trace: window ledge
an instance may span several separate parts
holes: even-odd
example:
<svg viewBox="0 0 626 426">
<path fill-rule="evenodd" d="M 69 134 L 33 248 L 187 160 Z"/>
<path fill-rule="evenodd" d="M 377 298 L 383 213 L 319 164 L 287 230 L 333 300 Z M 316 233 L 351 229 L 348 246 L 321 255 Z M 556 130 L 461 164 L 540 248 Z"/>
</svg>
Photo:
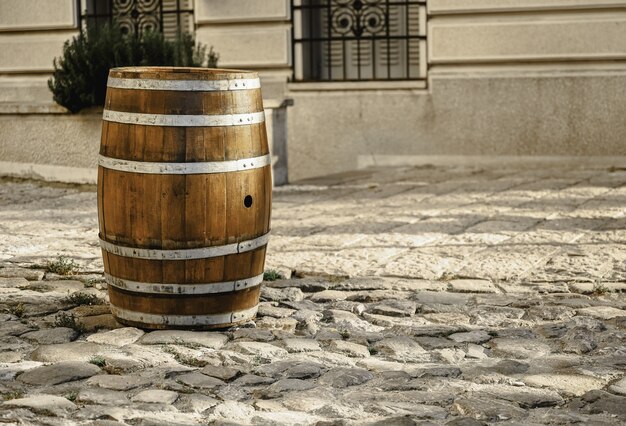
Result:
<svg viewBox="0 0 626 426">
<path fill-rule="evenodd" d="M 379 90 L 407 90 L 426 89 L 427 85 L 426 80 L 406 80 L 402 81 L 370 81 L 356 82 L 352 81 L 314 82 L 292 82 L 287 85 L 289 91 L 356 91 Z"/>
</svg>

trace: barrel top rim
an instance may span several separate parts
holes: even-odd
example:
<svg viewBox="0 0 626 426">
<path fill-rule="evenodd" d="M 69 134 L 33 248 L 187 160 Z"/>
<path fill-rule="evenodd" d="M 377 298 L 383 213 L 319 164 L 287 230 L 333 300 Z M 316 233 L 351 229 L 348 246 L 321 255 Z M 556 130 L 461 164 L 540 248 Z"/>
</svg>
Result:
<svg viewBox="0 0 626 426">
<path fill-rule="evenodd" d="M 114 78 L 143 79 L 176 80 L 206 80 L 210 81 L 215 80 L 248 79 L 258 78 L 258 73 L 253 71 L 232 69 L 193 67 L 177 67 L 155 66 L 138 66 L 134 67 L 120 67 L 110 69 L 109 76 Z"/>
</svg>

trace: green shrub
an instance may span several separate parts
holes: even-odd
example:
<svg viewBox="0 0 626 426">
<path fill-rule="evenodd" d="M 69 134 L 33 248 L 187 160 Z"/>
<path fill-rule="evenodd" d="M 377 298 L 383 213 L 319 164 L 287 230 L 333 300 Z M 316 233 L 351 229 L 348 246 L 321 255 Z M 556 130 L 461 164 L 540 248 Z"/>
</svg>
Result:
<svg viewBox="0 0 626 426">
<path fill-rule="evenodd" d="M 117 25 L 89 28 L 70 40 L 65 42 L 62 56 L 54 60 L 54 76 L 47 82 L 56 102 L 74 113 L 88 107 L 104 105 L 109 68 L 131 66 L 167 66 L 202 67 L 205 63 L 211 67 L 216 67 L 219 56 L 212 48 L 207 52 L 207 47 L 195 41 L 192 35 L 185 33 L 174 41 L 166 40 L 160 32 L 145 32 L 139 37 L 125 36 Z"/>
</svg>

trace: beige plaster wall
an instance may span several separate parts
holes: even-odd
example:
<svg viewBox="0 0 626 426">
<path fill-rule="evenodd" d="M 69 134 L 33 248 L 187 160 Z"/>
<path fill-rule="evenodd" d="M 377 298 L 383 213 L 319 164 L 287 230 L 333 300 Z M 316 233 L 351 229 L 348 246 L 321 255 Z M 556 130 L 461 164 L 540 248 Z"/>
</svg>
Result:
<svg viewBox="0 0 626 426">
<path fill-rule="evenodd" d="M 15 74 L 36 73 L 46 72 L 50 74 L 53 70 L 53 60 L 62 54 L 62 47 L 65 41 L 73 37 L 77 33 L 73 30 L 64 30 L 60 31 L 32 31 L 20 33 L 0 33 L 0 73 L 11 73 Z"/>
<path fill-rule="evenodd" d="M 227 2 L 216 0 L 196 0 L 195 18 L 197 40 L 208 45 L 212 45 L 220 55 L 219 67 L 252 69 L 263 71 L 264 76 L 269 79 L 276 76 L 284 81 L 290 72 L 291 60 L 291 29 L 289 0 L 231 0 Z"/>
<path fill-rule="evenodd" d="M 477 19 L 471 15 L 433 17 L 430 21 L 428 29 L 429 63 L 433 65 L 451 63 L 527 62 L 534 61 L 626 60 L 626 9 L 617 11 L 580 12 L 576 13 L 557 12 L 543 13 L 540 20 L 535 15 L 512 14 L 489 18 Z"/>
<path fill-rule="evenodd" d="M 0 3 L 0 31 L 26 31 L 42 29 L 46 30 L 57 29 L 72 29 L 77 26 L 74 1 L 70 0 L 2 0 Z"/>
<path fill-rule="evenodd" d="M 62 114 L 0 114 L 0 160 L 8 160 L 28 163 L 51 164 L 65 166 L 97 167 L 97 153 L 99 148 L 101 125 L 101 111 L 100 113 Z"/>
<path fill-rule="evenodd" d="M 77 20 L 74 0 L 0 0 L 0 107 L 7 103 L 16 104 L 52 104 L 52 95 L 47 87 L 47 80 L 53 70 L 53 58 L 61 56 L 63 44 L 77 34 Z"/>
<path fill-rule="evenodd" d="M 285 21 L 289 19 L 289 0 L 230 0 L 226 1 L 220 0 L 196 0 L 195 5 L 195 17 L 197 24 L 240 22 L 249 22 L 253 23 L 277 21 Z"/>
<path fill-rule="evenodd" d="M 489 74 L 476 77 L 432 77 L 430 91 L 313 92 L 291 92 L 296 102 L 289 112 L 289 136 L 288 151 L 290 179 L 294 180 L 354 169 L 364 165 L 376 164 L 376 159 L 387 160 L 386 164 L 412 164 L 421 156 L 626 156 L 626 72 L 614 74 L 580 75 L 565 76 L 550 74 L 495 76 Z M 427 158 L 421 158 L 419 162 L 429 162 Z"/>
<path fill-rule="evenodd" d="M 289 66 L 290 27 L 285 24 L 275 24 L 266 26 L 234 25 L 223 26 L 219 25 L 207 25 L 199 26 L 196 32 L 197 39 L 205 44 L 214 46 L 220 57 L 219 66 L 229 68 L 250 68 L 254 69 L 277 68 L 285 68 Z"/>
</svg>

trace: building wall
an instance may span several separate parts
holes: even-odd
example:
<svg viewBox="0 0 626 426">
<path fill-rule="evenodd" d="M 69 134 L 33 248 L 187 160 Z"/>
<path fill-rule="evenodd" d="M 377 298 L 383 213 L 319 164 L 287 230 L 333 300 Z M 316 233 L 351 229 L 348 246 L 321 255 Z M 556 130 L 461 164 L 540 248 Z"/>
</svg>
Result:
<svg viewBox="0 0 626 426">
<path fill-rule="evenodd" d="M 423 89 L 376 83 L 361 84 L 352 89 L 333 82 L 332 91 L 328 84 L 289 84 L 288 94 L 296 103 L 289 113 L 289 170 L 291 179 L 299 179 L 376 164 L 415 164 L 517 158 L 542 160 L 547 158 L 586 161 L 623 162 L 626 155 L 626 49 L 626 0 L 428 0 L 428 87 Z"/>
<path fill-rule="evenodd" d="M 291 21 L 289 0 L 195 0 L 195 15 L 198 40 L 216 49 L 222 67 L 255 69 L 261 73 L 265 101 L 275 106 L 290 98 L 295 104 L 287 109 L 287 148 L 290 181 L 377 164 L 415 164 L 483 159 L 560 158 L 619 162 L 626 156 L 626 92 L 626 0 L 428 0 L 428 82 L 288 83 L 292 64 L 290 40 Z M 52 59 L 61 54 L 63 42 L 76 34 L 74 0 L 0 0 L 0 174 L 60 176 L 86 176 L 93 173 L 99 141 L 98 112 L 69 116 L 53 104 L 46 83 L 52 70 Z"/>
</svg>

